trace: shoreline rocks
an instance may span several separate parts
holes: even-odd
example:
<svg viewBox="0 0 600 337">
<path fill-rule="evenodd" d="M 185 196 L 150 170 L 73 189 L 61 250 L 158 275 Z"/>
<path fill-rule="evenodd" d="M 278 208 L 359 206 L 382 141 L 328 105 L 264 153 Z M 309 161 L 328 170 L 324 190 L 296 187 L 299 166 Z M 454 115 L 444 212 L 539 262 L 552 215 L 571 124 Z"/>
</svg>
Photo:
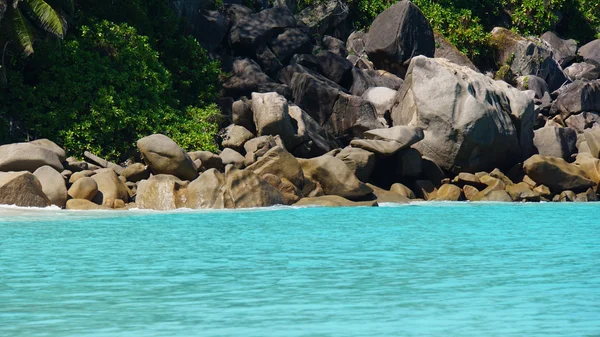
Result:
<svg viewBox="0 0 600 337">
<path fill-rule="evenodd" d="M 224 81 L 220 100 L 227 125 L 221 125 L 218 153 L 182 148 L 164 134 L 147 135 L 137 142 L 141 160 L 120 166 L 88 152 L 74 154 L 47 139 L 0 145 L 0 204 L 45 207 L 51 204 L 68 209 L 122 209 L 135 208 L 165 210 L 178 208 L 211 209 L 262 207 L 277 205 L 372 206 L 387 202 L 438 201 L 557 202 L 598 200 L 600 166 L 600 39 L 577 48 L 577 43 L 548 32 L 539 37 L 524 37 L 499 27 L 491 32 L 497 48 L 497 64 L 480 70 L 442 36 L 434 31 L 418 7 L 409 1 L 399 1 L 377 17 L 367 32 L 352 32 L 347 20 L 348 9 L 343 1 L 327 0 L 313 4 L 294 16 L 293 6 L 278 6 L 258 12 L 240 5 L 228 5 L 217 11 L 195 12 L 194 35 L 213 30 L 214 36 L 199 39 L 222 63 L 231 76 Z"/>
</svg>

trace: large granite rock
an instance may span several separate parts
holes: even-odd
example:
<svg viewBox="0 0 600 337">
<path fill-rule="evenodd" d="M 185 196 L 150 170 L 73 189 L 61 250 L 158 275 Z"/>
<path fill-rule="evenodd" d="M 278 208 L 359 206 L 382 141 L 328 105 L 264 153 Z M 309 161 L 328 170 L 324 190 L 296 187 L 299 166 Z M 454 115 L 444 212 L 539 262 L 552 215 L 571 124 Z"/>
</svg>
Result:
<svg viewBox="0 0 600 337">
<path fill-rule="evenodd" d="M 572 161 L 572 155 L 577 152 L 577 133 L 574 129 L 552 126 L 547 126 L 534 131 L 534 144 L 537 149 L 539 154 L 543 156 L 552 156 L 561 158 L 567 161 Z"/>
<path fill-rule="evenodd" d="M 547 186 L 555 193 L 561 193 L 562 191 L 571 190 L 576 192 L 585 190 L 596 185 L 594 181 L 590 180 L 583 170 L 576 165 L 567 163 L 564 159 L 555 157 L 535 155 L 524 162 L 523 168 L 526 174 L 538 184 Z"/>
<path fill-rule="evenodd" d="M 600 63 L 600 39 L 597 39 L 590 42 L 585 45 L 580 47 L 578 51 L 578 55 L 584 58 L 584 60 L 591 60 Z"/>
<path fill-rule="evenodd" d="M 264 73 L 260 66 L 254 61 L 250 59 L 238 59 L 233 62 L 233 69 L 231 72 L 231 77 L 223 82 L 222 97 L 231 97 L 235 99 L 242 97 L 249 97 L 254 92 L 260 93 L 271 92 L 276 92 L 286 97 L 291 97 L 291 90 L 287 85 L 278 83 Z"/>
<path fill-rule="evenodd" d="M 129 201 L 129 191 L 126 185 L 120 180 L 115 172 L 111 169 L 100 169 L 96 174 L 91 177 L 97 184 L 98 188 L 98 192 L 92 201 L 99 205 L 101 205 L 113 208 L 116 200 L 121 200 L 126 203 Z"/>
<path fill-rule="evenodd" d="M 371 87 L 362 94 L 362 98 L 372 103 L 376 110 L 378 118 L 390 119 L 390 111 L 394 102 L 397 91 L 389 88 L 383 87 Z"/>
<path fill-rule="evenodd" d="M 223 164 L 226 166 L 231 164 L 232 165 L 239 169 L 243 168 L 245 165 L 245 157 L 243 156 L 238 152 L 234 150 L 229 148 L 225 148 L 219 155 L 221 159 Z"/>
<path fill-rule="evenodd" d="M 269 43 L 270 48 L 280 61 L 285 64 L 288 63 L 291 57 L 296 54 L 307 54 L 312 52 L 312 46 L 311 37 L 302 30 L 297 28 L 290 28 L 273 38 Z"/>
<path fill-rule="evenodd" d="M 76 180 L 71 186 L 68 191 L 68 196 L 74 199 L 84 199 L 90 201 L 92 201 L 98 192 L 98 185 L 95 180 L 89 177 L 83 177 Z"/>
<path fill-rule="evenodd" d="M 577 41 L 572 39 L 566 40 L 559 38 L 554 32 L 549 31 L 539 36 L 544 41 L 550 46 L 553 53 L 553 57 L 558 63 L 563 68 L 567 66 L 575 60 L 577 55 Z"/>
<path fill-rule="evenodd" d="M 544 79 L 548 84 L 550 91 L 556 90 L 566 82 L 566 78 L 562 72 L 561 68 L 553 56 L 552 48 L 542 40 L 532 37 L 525 38 L 505 28 L 496 27 L 492 31 L 492 42 L 497 46 L 496 63 L 503 65 L 507 64 L 515 75 L 519 76 L 534 75 Z"/>
<path fill-rule="evenodd" d="M 299 188 L 302 189 L 304 182 L 304 175 L 301 166 L 297 159 L 283 148 L 277 146 L 272 148 L 251 165 L 246 168 L 252 171 L 261 177 L 265 174 L 272 174 L 280 178 L 285 178 Z"/>
<path fill-rule="evenodd" d="M 187 199 L 186 195 L 188 182 L 183 181 L 172 175 L 158 174 L 160 175 L 154 175 L 147 180 L 143 180 L 138 183 L 136 202 L 137 207 L 141 209 L 166 210 L 171 210 L 185 207 Z"/>
<path fill-rule="evenodd" d="M 412 61 L 404 83 L 398 93 L 392 115 L 393 124 L 420 127 L 424 130 L 424 139 L 414 146 L 445 170 L 457 172 L 474 172 L 509 166 L 533 153 L 533 123 L 534 119 L 533 102 L 527 95 L 501 81 L 495 81 L 466 67 L 461 67 L 444 59 L 432 59 L 417 55 Z"/>
<path fill-rule="evenodd" d="M 289 108 L 287 100 L 282 96 L 276 93 L 252 93 L 252 109 L 254 113 L 254 122 L 256 126 L 258 136 L 273 135 L 279 135 L 287 148 L 293 148 L 298 144 L 299 140 L 293 127 L 289 113 Z"/>
<path fill-rule="evenodd" d="M 375 167 L 375 154 L 372 152 L 358 148 L 346 147 L 336 154 L 335 158 L 341 159 L 360 181 L 367 182 L 369 179 Z"/>
<path fill-rule="evenodd" d="M 253 163 L 260 157 L 272 148 L 276 146 L 285 147 L 279 136 L 262 136 L 250 140 L 246 142 L 244 146 L 246 153 L 245 159 L 245 163 L 247 166 Z"/>
<path fill-rule="evenodd" d="M 600 64 L 593 61 L 586 61 L 588 62 L 574 63 L 565 69 L 564 68 L 564 73 L 571 81 L 582 80 L 586 80 L 590 81 L 600 79 Z"/>
<path fill-rule="evenodd" d="M 349 7 L 344 1 L 336 0 L 326 0 L 322 1 L 318 1 L 314 2 L 299 13 L 297 15 L 298 20 L 305 24 L 308 28 L 311 34 L 323 35 L 332 30 L 346 19 L 349 14 Z"/>
<path fill-rule="evenodd" d="M 153 174 L 166 174 L 173 175 L 183 180 L 193 180 L 198 176 L 197 169 L 188 154 L 172 140 L 167 136 L 160 134 L 154 134 L 138 140 L 137 146 L 145 162 Z"/>
<path fill-rule="evenodd" d="M 59 146 L 55 143 L 47 139 L 38 139 L 29 142 L 27 143 L 34 145 L 47 149 L 54 152 L 58 155 L 60 163 L 61 162 L 65 162 L 67 159 L 65 150 L 61 147 Z"/>
<path fill-rule="evenodd" d="M 284 198 L 280 191 L 265 181 L 261 179 L 252 170 L 239 170 L 229 165 L 226 169 L 224 180 L 224 185 L 227 195 L 231 200 L 231 206 L 234 208 L 242 208 L 265 207 L 284 204 Z"/>
<path fill-rule="evenodd" d="M 568 118 L 571 115 L 580 113 L 584 111 L 600 111 L 600 80 L 590 81 L 585 81 L 579 80 L 572 83 L 562 90 L 550 109 L 552 115 L 559 114 L 562 116 L 563 120 Z"/>
<path fill-rule="evenodd" d="M 45 147 L 29 143 L 15 143 L 0 146 L 0 171 L 8 172 L 9 171 L 26 171 L 33 172 L 43 166 L 49 166 L 58 171 L 63 171 L 63 166 L 59 156 L 56 152 Z"/>
<path fill-rule="evenodd" d="M 190 183 L 187 188 L 187 207 L 194 209 L 215 209 L 232 208 L 232 201 L 226 193 L 224 175 L 215 169 L 209 169 L 201 174 L 198 178 Z"/>
<path fill-rule="evenodd" d="M 52 205 L 60 207 L 64 207 L 67 199 L 67 190 L 65 180 L 61 174 L 50 166 L 42 166 L 33 173 L 41 183 L 43 192 L 49 199 Z"/>
<path fill-rule="evenodd" d="M 243 149 L 245 142 L 255 137 L 249 130 L 242 126 L 232 124 L 223 130 L 223 140 L 221 144 L 223 147 L 227 147 L 239 151 Z"/>
<path fill-rule="evenodd" d="M 241 53 L 247 52 L 248 49 L 253 49 L 266 42 L 278 32 L 284 29 L 296 27 L 296 20 L 294 16 L 288 8 L 283 6 L 279 6 L 263 10 L 258 13 L 248 15 L 241 18 L 234 23 L 230 31 L 229 40 L 233 48 Z"/>
<path fill-rule="evenodd" d="M 369 102 L 358 96 L 349 95 L 341 93 L 338 97 L 327 121 L 324 126 L 327 131 L 333 135 L 342 138 L 350 139 L 356 137 L 361 138 L 364 132 L 370 130 L 384 127 L 383 123 L 377 118 L 377 113 L 375 107 Z"/>
<path fill-rule="evenodd" d="M 135 163 L 130 165 L 123 170 L 120 175 L 125 178 L 126 181 L 133 182 L 137 182 L 144 179 L 148 179 L 150 175 L 148 168 L 144 164 L 140 163 Z"/>
<path fill-rule="evenodd" d="M 308 114 L 299 107 L 291 104 L 288 111 L 290 116 L 295 122 L 297 126 L 297 134 L 301 140 L 301 144 L 294 149 L 293 152 L 296 156 L 305 158 L 318 156 L 328 152 L 339 146 L 336 140 L 327 133 L 328 132 Z"/>
<path fill-rule="evenodd" d="M 45 207 L 50 206 L 51 202 L 43 191 L 42 183 L 30 172 L 20 171 L 22 172 L 0 172 L 0 204 L 13 205 L 24 207 Z"/>
<path fill-rule="evenodd" d="M 308 73 L 294 73 L 292 80 L 292 88 L 295 103 L 330 133 L 337 137 L 361 137 L 363 132 L 370 129 L 383 127 L 383 124 L 378 120 L 375 107 L 369 102 L 357 96 L 348 95 L 339 89 L 331 86 L 327 83 Z"/>
<path fill-rule="evenodd" d="M 402 73 L 405 62 L 418 55 L 424 55 L 429 57 L 433 57 L 435 52 L 435 43 L 433 31 L 428 21 L 418 7 L 411 2 L 403 0 L 393 5 L 377 16 L 371 25 L 367 38 L 366 51 L 370 59 L 378 69 L 384 69 L 393 73 Z"/>
<path fill-rule="evenodd" d="M 332 81 L 346 88 L 350 88 L 353 80 L 352 73 L 353 65 L 348 60 L 329 51 L 321 51 L 316 56 L 319 66 L 319 72 Z"/>
<path fill-rule="evenodd" d="M 346 58 L 348 55 L 348 51 L 346 47 L 345 42 L 341 40 L 331 36 L 327 35 L 323 37 L 322 42 L 322 46 L 327 50 L 341 57 Z"/>
<path fill-rule="evenodd" d="M 359 180 L 343 161 L 337 158 L 328 155 L 324 155 L 319 157 L 311 159 L 298 159 L 302 167 L 305 177 L 316 181 L 320 184 L 327 195 L 336 195 L 347 198 L 359 198 L 371 193 L 373 191 Z"/>
</svg>

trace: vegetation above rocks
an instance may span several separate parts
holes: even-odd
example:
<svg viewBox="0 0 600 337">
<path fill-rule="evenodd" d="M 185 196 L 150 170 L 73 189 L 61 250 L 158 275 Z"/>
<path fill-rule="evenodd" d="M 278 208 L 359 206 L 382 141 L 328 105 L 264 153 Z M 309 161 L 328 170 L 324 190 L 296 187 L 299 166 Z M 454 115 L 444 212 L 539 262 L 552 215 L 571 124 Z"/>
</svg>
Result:
<svg viewBox="0 0 600 337">
<path fill-rule="evenodd" d="M 412 0 L 423 12 L 430 21 L 433 28 L 441 33 L 460 50 L 477 63 L 481 63 L 493 50 L 490 41 L 490 32 L 493 27 L 500 26 L 510 28 L 523 35 L 540 35 L 546 31 L 555 29 L 558 33 L 567 37 L 576 39 L 582 44 L 600 36 L 600 3 L 595 0 L 439 0 Z M 357 28 L 368 27 L 377 15 L 398 1 L 394 0 L 348 0 L 351 7 L 351 16 Z M 298 2 L 300 8 L 324 0 L 302 0 Z"/>
<path fill-rule="evenodd" d="M 72 155 L 81 156 L 86 149 L 113 160 L 125 160 L 134 154 L 134 141 L 150 133 L 161 132 L 173 137 L 186 149 L 217 151 L 215 138 L 218 131 L 220 112 L 214 103 L 218 95 L 221 70 L 218 62 L 212 60 L 195 39 L 184 34 L 183 27 L 164 1 L 129 1 L 116 4 L 84 0 L 77 3 L 77 29 L 72 29 L 63 44 L 51 38 L 43 39 L 36 45 L 36 53 L 24 60 L 19 53 L 8 52 L 5 56 L 8 67 L 4 88 L 0 88 L 0 143 L 39 138 L 50 138 L 69 149 Z"/>
</svg>

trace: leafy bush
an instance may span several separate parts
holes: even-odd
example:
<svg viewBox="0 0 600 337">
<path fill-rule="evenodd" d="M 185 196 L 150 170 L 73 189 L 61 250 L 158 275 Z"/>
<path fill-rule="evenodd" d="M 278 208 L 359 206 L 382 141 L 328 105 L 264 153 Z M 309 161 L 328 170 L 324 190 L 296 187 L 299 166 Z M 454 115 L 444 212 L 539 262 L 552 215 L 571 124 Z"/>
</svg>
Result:
<svg viewBox="0 0 600 337">
<path fill-rule="evenodd" d="M 89 26 L 82 26 L 77 37 L 69 40 L 60 49 L 48 42 L 42 46 L 45 59 L 36 59 L 39 68 L 32 72 L 40 77 L 33 79 L 24 78 L 25 72 L 11 71 L 9 78 L 9 86 L 2 98 L 8 101 L 6 115 L 19 115 L 25 129 L 35 138 L 46 137 L 57 141 L 73 154 L 80 155 L 86 149 L 114 160 L 122 160 L 133 155 L 137 139 L 152 133 L 165 133 L 187 149 L 216 150 L 215 137 L 218 130 L 217 120 L 220 113 L 214 104 L 203 108 L 185 105 L 204 104 L 213 100 L 217 93 L 213 80 L 219 76 L 217 64 L 210 63 L 195 41 L 185 38 L 179 47 L 193 55 L 187 60 L 198 60 L 199 71 L 183 75 L 178 85 L 185 100 L 181 102 L 171 74 L 149 42 L 148 37 L 138 34 L 134 28 L 126 24 L 115 24 L 103 21 Z M 189 66 L 185 61 L 173 60 L 173 67 L 186 70 Z M 204 86 L 198 84 L 204 76 L 210 79 Z"/>
<path fill-rule="evenodd" d="M 558 25 L 555 29 L 563 36 L 578 39 L 582 44 L 596 37 L 600 38 L 600 1 L 596 0 L 412 0 L 423 12 L 426 17 L 430 20 L 432 27 L 444 36 L 459 49 L 477 63 L 483 63 L 491 50 L 489 33 L 494 26 L 504 26 L 524 35 L 540 35 Z M 351 16 L 356 28 L 368 27 L 378 14 L 397 2 L 396 0 L 348 0 L 351 10 Z M 302 0 L 298 2 L 300 8 L 324 0 Z M 559 24 L 559 13 L 564 14 L 564 18 Z"/>
</svg>

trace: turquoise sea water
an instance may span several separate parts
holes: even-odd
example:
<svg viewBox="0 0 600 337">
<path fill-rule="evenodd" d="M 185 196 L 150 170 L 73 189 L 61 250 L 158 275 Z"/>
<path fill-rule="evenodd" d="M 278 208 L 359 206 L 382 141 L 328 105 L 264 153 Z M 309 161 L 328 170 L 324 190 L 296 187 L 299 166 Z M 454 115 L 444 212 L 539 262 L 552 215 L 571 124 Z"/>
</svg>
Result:
<svg viewBox="0 0 600 337">
<path fill-rule="evenodd" d="M 466 204 L 443 203 L 374 208 L 320 208 L 158 213 L 134 212 L 73 212 L 0 208 L 0 336 L 316 336 L 600 336 L 600 204 Z"/>
</svg>

